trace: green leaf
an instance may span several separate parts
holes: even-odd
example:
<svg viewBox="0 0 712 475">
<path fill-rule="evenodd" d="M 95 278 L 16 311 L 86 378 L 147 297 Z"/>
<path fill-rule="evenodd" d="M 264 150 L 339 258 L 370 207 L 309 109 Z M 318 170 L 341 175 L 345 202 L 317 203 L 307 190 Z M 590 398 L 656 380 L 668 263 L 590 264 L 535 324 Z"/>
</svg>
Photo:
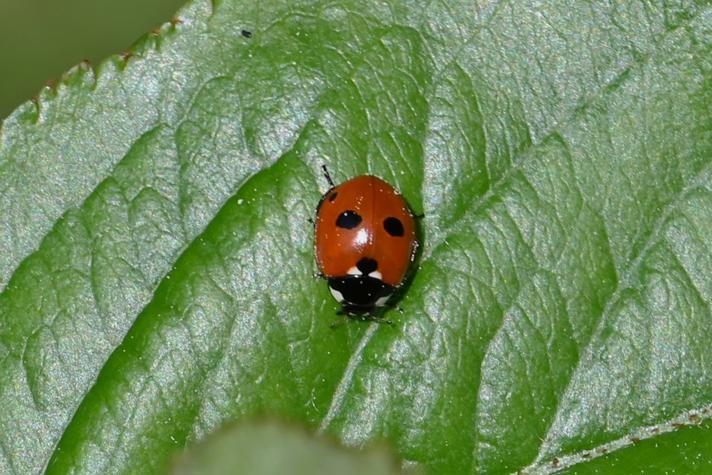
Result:
<svg viewBox="0 0 712 475">
<path fill-rule="evenodd" d="M 316 438 L 304 431 L 284 424 L 271 421 L 252 421 L 223 428 L 183 454 L 173 462 L 170 473 L 174 475 L 267 475 L 282 474 L 305 475 L 331 475 L 335 474 L 354 475 L 364 474 L 383 475 L 396 475 L 401 471 L 383 448 L 371 448 L 361 451 L 345 449 L 324 438 Z"/>
<path fill-rule="evenodd" d="M 7 119 L 0 132 L 0 406 L 0 473 L 152 474 L 162 470 L 177 451 L 232 419 L 267 414 L 297 421 L 355 446 L 385 439 L 408 467 L 421 466 L 430 474 L 548 473 L 579 462 L 617 473 L 612 451 L 654 471 L 675 446 L 639 453 L 633 440 L 653 440 L 709 417 L 712 400 L 712 326 L 712 7 L 708 2 L 604 3 L 598 2 L 454 2 L 369 4 L 346 0 L 335 3 L 224 0 L 191 2 L 178 16 L 181 21 L 139 41 L 129 58 L 112 58 L 95 73 L 83 65 Z M 423 252 L 391 326 L 353 322 L 332 331 L 337 306 L 315 274 L 311 217 L 326 184 L 319 172 L 325 162 L 337 180 L 371 172 L 396 185 L 422 219 Z"/>
<path fill-rule="evenodd" d="M 617 444 L 616 450 L 610 452 L 599 447 L 596 454 L 602 457 L 586 463 L 575 465 L 561 473 L 572 475 L 581 475 L 607 473 L 634 473 L 643 471 L 645 473 L 709 473 L 712 469 L 712 440 L 710 432 L 710 420 L 706 420 L 703 424 L 686 427 L 673 427 L 674 431 L 660 434 L 653 427 L 647 431 L 652 437 L 646 440 L 635 439 L 633 444 Z"/>
</svg>

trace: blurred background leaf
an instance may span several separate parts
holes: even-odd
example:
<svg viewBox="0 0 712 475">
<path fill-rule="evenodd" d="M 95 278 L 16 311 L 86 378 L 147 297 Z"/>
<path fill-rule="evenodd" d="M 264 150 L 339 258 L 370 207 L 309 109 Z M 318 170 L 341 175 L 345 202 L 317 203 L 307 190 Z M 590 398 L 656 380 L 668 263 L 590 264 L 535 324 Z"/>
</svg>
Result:
<svg viewBox="0 0 712 475">
<path fill-rule="evenodd" d="M 269 420 L 257 420 L 228 425 L 210 436 L 174 460 L 170 474 L 175 475 L 271 475 L 280 474 L 303 475 L 364 475 L 394 475 L 402 473 L 397 463 L 384 447 L 371 447 L 364 450 L 357 450 L 342 447 L 337 442 L 326 437 L 318 437 L 301 428 Z"/>
<path fill-rule="evenodd" d="M 48 81 L 56 81 L 66 70 L 86 59 L 95 64 L 112 54 L 117 54 L 127 50 L 136 39 L 152 29 L 169 20 L 185 0 L 128 0 L 122 1 L 98 0 L 64 0 L 51 2 L 42 0 L 0 0 L 0 120 L 7 116 L 11 110 L 37 94 Z"/>
</svg>

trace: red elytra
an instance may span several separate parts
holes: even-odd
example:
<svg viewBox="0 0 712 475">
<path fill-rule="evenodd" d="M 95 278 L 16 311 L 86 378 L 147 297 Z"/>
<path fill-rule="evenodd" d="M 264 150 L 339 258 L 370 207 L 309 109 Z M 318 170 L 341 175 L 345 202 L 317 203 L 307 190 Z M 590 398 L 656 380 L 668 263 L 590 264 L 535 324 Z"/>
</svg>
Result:
<svg viewBox="0 0 712 475">
<path fill-rule="evenodd" d="M 323 195 L 318 206 L 315 224 L 316 244 L 316 258 L 320 271 L 328 280 L 331 293 L 341 303 L 346 313 L 356 315 L 372 313 L 376 308 L 384 306 L 393 293 L 403 282 L 414 259 L 418 244 L 414 216 L 402 196 L 389 184 L 375 176 L 366 175 L 356 177 L 333 187 Z"/>
</svg>

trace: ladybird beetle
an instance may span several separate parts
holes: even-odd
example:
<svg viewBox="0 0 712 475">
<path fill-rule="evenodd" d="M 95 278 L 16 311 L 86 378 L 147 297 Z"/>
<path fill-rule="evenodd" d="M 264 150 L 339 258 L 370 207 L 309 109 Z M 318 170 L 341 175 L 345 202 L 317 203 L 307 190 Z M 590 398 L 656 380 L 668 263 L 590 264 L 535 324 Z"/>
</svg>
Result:
<svg viewBox="0 0 712 475">
<path fill-rule="evenodd" d="M 414 260 L 418 244 L 414 217 L 403 197 L 390 185 L 378 177 L 368 175 L 358 176 L 336 186 L 323 165 L 324 174 L 331 187 L 322 197 L 316 209 L 315 232 L 316 259 L 321 275 L 327 279 L 331 294 L 342 306 L 342 312 L 352 316 L 372 316 L 376 309 L 385 305 L 398 287 L 402 285 L 411 264 Z"/>
</svg>

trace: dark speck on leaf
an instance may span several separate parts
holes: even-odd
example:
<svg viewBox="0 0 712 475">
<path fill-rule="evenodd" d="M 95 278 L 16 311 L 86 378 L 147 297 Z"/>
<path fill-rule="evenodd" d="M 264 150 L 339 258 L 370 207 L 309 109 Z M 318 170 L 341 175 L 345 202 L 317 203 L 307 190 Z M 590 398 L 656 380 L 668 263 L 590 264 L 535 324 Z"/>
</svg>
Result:
<svg viewBox="0 0 712 475">
<path fill-rule="evenodd" d="M 251 38 L 252 36 L 252 32 L 247 30 L 242 30 L 241 33 L 243 37 L 247 38 Z"/>
</svg>

